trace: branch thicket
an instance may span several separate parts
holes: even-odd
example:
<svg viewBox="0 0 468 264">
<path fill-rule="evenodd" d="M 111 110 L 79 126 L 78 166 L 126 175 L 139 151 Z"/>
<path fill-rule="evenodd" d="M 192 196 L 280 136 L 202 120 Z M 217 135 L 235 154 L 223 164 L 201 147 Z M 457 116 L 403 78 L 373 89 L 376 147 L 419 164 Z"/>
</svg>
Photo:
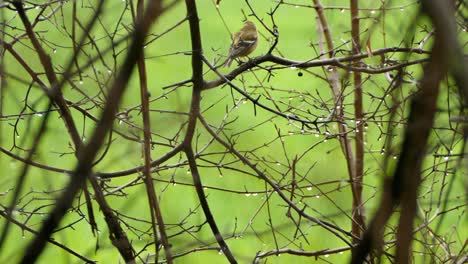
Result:
<svg viewBox="0 0 468 264">
<path fill-rule="evenodd" d="M 349 262 L 356 263 L 385 261 L 400 263 L 450 262 L 463 264 L 468 258 L 465 233 L 467 200 L 465 158 L 467 87 L 466 55 L 462 49 L 467 43 L 463 1 L 442 2 L 426 1 L 342 1 L 333 5 L 317 0 L 302 4 L 295 1 L 136 1 L 12 1 L 0 2 L 0 164 L 3 188 L 0 192 L 0 260 L 27 263 L 64 256 L 64 262 L 94 262 L 163 263 L 207 261 L 236 263 L 307 262 L 310 257 L 334 263 Z M 229 68 L 216 66 L 225 60 L 231 37 L 245 18 L 254 22 L 259 32 L 258 49 Z"/>
</svg>

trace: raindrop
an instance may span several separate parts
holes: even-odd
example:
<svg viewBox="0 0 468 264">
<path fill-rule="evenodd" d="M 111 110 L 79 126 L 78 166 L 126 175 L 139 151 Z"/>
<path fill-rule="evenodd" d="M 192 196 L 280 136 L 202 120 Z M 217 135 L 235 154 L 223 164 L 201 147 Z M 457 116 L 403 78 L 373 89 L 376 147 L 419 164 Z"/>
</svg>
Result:
<svg viewBox="0 0 468 264">
<path fill-rule="evenodd" d="M 320 195 L 316 195 L 316 198 L 319 199 L 320 197 Z"/>
<path fill-rule="evenodd" d="M 290 69 L 293 70 L 297 70 L 297 67 L 295 66 L 291 66 Z"/>
<path fill-rule="evenodd" d="M 312 190 L 312 186 L 311 188 L 310 186 L 306 188 L 306 190 L 311 191 Z"/>
<path fill-rule="evenodd" d="M 449 159 L 448 155 L 447 157 L 446 155 L 444 158 L 445 161 L 448 161 Z"/>
<path fill-rule="evenodd" d="M 37 118 L 38 117 L 42 117 L 44 115 L 41 113 L 36 113 Z"/>
<path fill-rule="evenodd" d="M 252 194 L 249 193 L 245 193 L 245 196 L 248 197 Z"/>
</svg>

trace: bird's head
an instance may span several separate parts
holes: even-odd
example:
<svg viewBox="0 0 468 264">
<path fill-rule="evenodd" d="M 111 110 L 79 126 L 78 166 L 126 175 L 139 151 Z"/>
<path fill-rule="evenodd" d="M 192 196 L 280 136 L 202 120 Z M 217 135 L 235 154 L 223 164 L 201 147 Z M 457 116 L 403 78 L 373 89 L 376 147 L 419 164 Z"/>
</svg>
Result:
<svg viewBox="0 0 468 264">
<path fill-rule="evenodd" d="M 256 30 L 256 28 L 255 24 L 251 21 L 247 20 L 246 22 L 245 20 L 244 27 L 252 28 L 255 28 Z"/>
</svg>

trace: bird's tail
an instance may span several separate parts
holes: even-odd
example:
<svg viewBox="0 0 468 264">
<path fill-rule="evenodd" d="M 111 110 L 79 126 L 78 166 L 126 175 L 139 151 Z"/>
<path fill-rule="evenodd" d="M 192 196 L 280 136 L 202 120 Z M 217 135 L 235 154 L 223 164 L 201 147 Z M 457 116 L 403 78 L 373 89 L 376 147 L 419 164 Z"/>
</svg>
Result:
<svg viewBox="0 0 468 264">
<path fill-rule="evenodd" d="M 231 64 L 233 60 L 232 57 L 228 57 L 228 58 L 225 62 L 223 66 L 226 67 L 230 67 Z"/>
</svg>

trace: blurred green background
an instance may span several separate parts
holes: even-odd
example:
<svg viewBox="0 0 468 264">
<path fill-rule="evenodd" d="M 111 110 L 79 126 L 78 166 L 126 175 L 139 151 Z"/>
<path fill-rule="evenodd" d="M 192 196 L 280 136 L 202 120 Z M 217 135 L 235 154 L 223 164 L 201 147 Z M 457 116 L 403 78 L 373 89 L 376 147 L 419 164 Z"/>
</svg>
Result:
<svg viewBox="0 0 468 264">
<path fill-rule="evenodd" d="M 351 230 L 351 197 L 345 160 L 336 137 L 337 129 L 333 124 L 301 133 L 301 126 L 257 108 L 255 116 L 253 105 L 226 85 L 203 92 L 202 113 L 212 126 L 217 127 L 224 121 L 233 121 L 222 134 L 236 140 L 236 148 L 255 162 L 281 186 L 291 184 L 290 161 L 306 152 L 295 168 L 303 176 L 300 186 L 301 197 L 295 199 L 297 205 L 313 216 L 326 219 L 346 230 Z M 252 172 L 219 144 L 210 142 L 211 137 L 199 123 L 194 148 L 201 154 L 197 160 L 208 201 L 219 228 L 240 263 L 250 263 L 257 252 L 286 247 L 311 251 L 344 247 L 345 243 L 321 228 L 302 219 L 300 232 L 286 215 L 288 209 L 285 203 L 258 178 L 226 167 Z M 171 149 L 167 145 L 183 139 L 187 115 L 177 113 L 189 111 L 191 97 L 191 86 L 168 89 L 162 87 L 191 78 L 190 35 L 187 21 L 166 35 L 159 35 L 186 17 L 185 3 L 181 2 L 160 17 L 147 39 L 159 38 L 145 46 L 145 52 L 151 103 L 151 123 L 154 141 L 160 142 L 152 151 L 153 161 Z M 112 44 L 128 35 L 133 23 L 127 1 L 107 1 L 98 24 L 90 34 L 101 51 L 114 47 L 90 67 L 85 64 L 98 54 L 97 49 L 90 42 L 84 47 L 72 82 L 78 89 L 68 83 L 63 90 L 66 99 L 79 103 L 97 118 L 105 101 L 105 94 L 125 55 L 130 40 Z M 273 107 L 276 102 L 284 112 L 293 113 L 287 109 L 304 109 L 298 114 L 309 119 L 324 118 L 329 114 L 321 103 L 333 104 L 331 91 L 326 81 L 316 76 L 324 76 L 326 69 L 320 67 L 303 70 L 280 66 L 269 79 L 268 72 L 260 69 L 246 72 L 236 78 L 235 83 L 254 97 L 261 95 L 261 102 Z M 44 115 L 49 100 L 34 83 L 27 98 L 28 107 L 23 110 L 31 78 L 8 51 L 4 58 L 6 76 L 2 93 L 1 147 L 9 150 L 14 144 L 28 150 Z M 427 34 L 423 29 L 430 26 L 426 18 L 416 19 L 418 4 L 391 0 L 383 17 L 379 11 L 380 1 L 361 1 L 361 40 L 365 43 L 370 37 L 372 49 L 407 46 L 412 47 Z M 178 155 L 162 165 L 154 175 L 156 189 L 169 235 L 181 232 L 180 223 L 187 229 L 194 229 L 205 221 L 183 154 Z M 313 1 L 291 1 L 292 5 L 281 5 L 274 15 L 280 38 L 274 54 L 294 60 L 303 61 L 319 58 L 316 12 L 311 6 Z M 215 64 L 224 60 L 230 44 L 230 34 L 241 28 L 244 15 L 252 14 L 244 1 L 222 1 L 217 9 L 214 0 L 197 1 L 204 55 Z M 53 236 L 55 240 L 100 263 L 116 263 L 122 260 L 108 238 L 107 227 L 95 203 L 95 212 L 100 232 L 94 237 L 87 221 L 83 195 L 74 205 L 81 204 L 80 210 L 71 210 L 61 224 L 65 228 Z M 365 177 L 364 197 L 368 220 L 372 218 L 379 201 L 382 178 L 391 171 L 384 172 L 383 159 L 389 155 L 391 164 L 396 160 L 404 126 L 399 124 L 394 132 L 392 149 L 384 149 L 388 117 L 383 110 L 381 118 L 369 120 L 366 135 Z M 448 200 L 450 205 L 463 204 L 465 179 L 465 171 L 455 170 L 457 159 L 428 155 L 421 188 L 420 213 L 429 218 L 437 213 L 439 199 Z M 23 193 L 13 216 L 37 231 L 67 181 L 68 175 L 30 167 Z M 122 224 L 137 251 L 152 241 L 146 192 L 141 180 L 121 192 L 106 196 L 111 207 L 121 214 Z M 35 28 L 58 73 L 63 72 L 73 52 L 70 36 L 72 1 L 64 3 L 52 17 Z M 60 116 L 54 111 L 49 115 L 48 128 L 33 159 L 37 162 L 71 171 L 76 164 L 72 144 Z M 105 159 L 94 167 L 95 172 L 114 172 L 143 165 L 142 144 L 125 139 L 115 134 Z M 142 139 L 138 74 L 134 74 L 126 92 L 115 128 L 136 138 Z M 391 106 L 393 98 L 405 98 L 415 91 L 415 85 L 405 84 L 397 94 L 384 97 L 388 83 L 383 74 L 364 75 L 364 112 L 372 113 L 382 100 L 386 110 Z M 325 11 L 338 56 L 347 56 L 351 47 L 349 1 L 333 1 L 334 8 Z M 449 213 L 441 223 L 440 234 L 458 242 L 451 244 L 456 254 L 468 233 L 465 208 L 461 207 Z M 23 164 L 1 153 L 0 203 L 8 206 Z M 33 234 L 13 225 L 0 256 L 0 262 L 17 263 Z M 192 236 L 187 233 L 170 239 L 173 254 L 181 253 L 197 247 L 217 245 L 207 224 Z M 431 138 L 430 154 L 455 153 L 461 149 L 460 135 L 442 129 Z M 350 256 L 349 250 L 341 254 L 309 258 L 284 254 L 261 260 L 270 263 L 346 262 Z M 226 258 L 215 249 L 193 253 L 177 259 L 175 263 L 227 263 Z M 48 245 L 39 263 L 78 263 L 82 262 L 56 246 Z M 13 46 L 45 82 L 43 70 L 29 41 L 23 40 Z M 5 42 L 23 33 L 23 27 L 15 12 L 2 8 L 3 21 L 7 23 Z M 343 85 L 348 85 L 345 91 L 345 112 L 348 126 L 354 127 L 352 86 L 347 72 L 339 70 Z M 251 5 L 260 19 L 271 28 L 272 24 L 269 14 L 276 5 L 276 1 L 252 1 Z M 93 133 L 95 123 L 74 109 L 73 116 L 84 141 Z M 77 17 L 84 26 L 95 11 L 96 1 L 77 1 Z M 274 40 L 253 16 L 248 18 L 256 23 L 262 37 L 253 57 L 265 54 Z M 429 258 L 420 241 L 431 243 L 426 232 L 416 233 L 415 251 L 421 250 L 414 262 L 422 263 Z M 446 110 L 448 97 L 454 102 L 450 107 L 457 108 L 457 95 L 447 80 L 441 96 L 440 108 Z M 131 175 L 106 181 L 109 190 L 128 183 L 139 176 Z M 450 127 L 447 111 L 440 111 L 435 126 Z M 387 54 L 393 60 L 411 60 L 421 55 Z M 407 112 L 407 104 L 402 104 L 397 118 L 403 121 Z M 418 78 L 422 68 L 418 65 L 406 69 Z M 368 65 L 379 65 L 380 58 L 366 58 Z M 27 155 L 26 151 L 16 148 L 12 151 L 23 158 Z M 31 19 L 40 12 L 39 8 L 26 12 Z M 150 245 L 141 256 L 154 253 L 154 247 Z M 217 78 L 213 72 L 206 72 L 205 80 Z M 235 62 L 230 69 L 220 68 L 224 74 L 235 68 Z M 443 188 L 451 181 L 450 194 Z M 436 252 L 443 250 L 438 243 L 434 243 Z M 396 213 L 390 223 L 394 225 L 398 221 Z M 17 116 L 22 110 L 26 114 L 18 121 Z M 428 225 L 433 228 L 439 224 L 437 220 Z M 452 179 L 442 177 L 448 170 Z M 49 14 L 53 9 L 47 7 L 43 14 Z M 274 226 L 276 234 L 272 235 L 270 224 Z M 430 41 L 424 48 L 430 50 Z M 422 225 L 420 217 L 415 224 Z M 6 219 L 0 218 L 1 227 Z"/>
</svg>

